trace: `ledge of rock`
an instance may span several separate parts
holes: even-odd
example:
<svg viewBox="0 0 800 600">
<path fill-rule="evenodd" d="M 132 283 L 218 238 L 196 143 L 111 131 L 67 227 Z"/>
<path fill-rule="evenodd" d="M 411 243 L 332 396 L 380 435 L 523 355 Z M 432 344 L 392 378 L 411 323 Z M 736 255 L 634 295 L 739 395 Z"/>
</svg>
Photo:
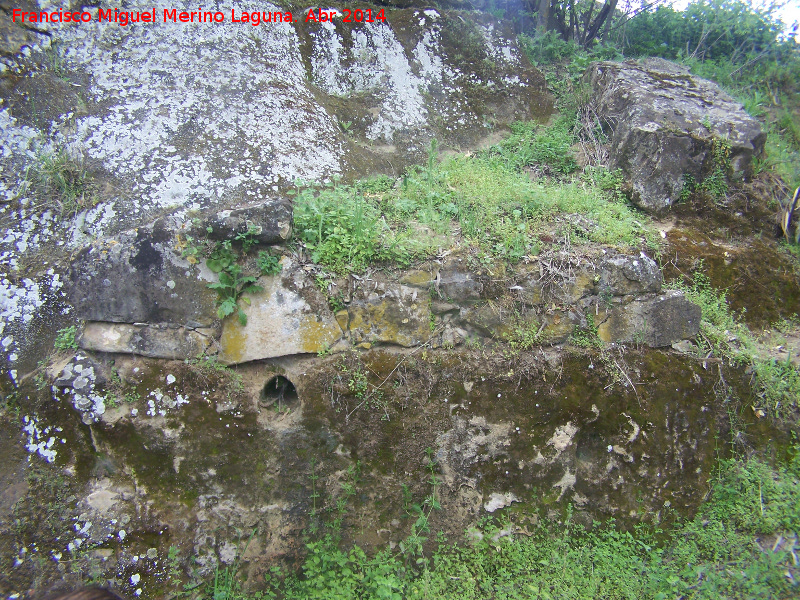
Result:
<svg viewBox="0 0 800 600">
<path fill-rule="evenodd" d="M 644 209 L 656 212 L 666 209 L 678 200 L 688 175 L 699 183 L 712 168 L 712 143 L 714 139 L 726 139 L 731 147 L 730 161 L 733 172 L 747 174 L 753 158 L 762 152 L 767 137 L 758 121 L 746 113 L 740 104 L 713 83 L 693 75 L 686 68 L 662 59 L 648 59 L 640 62 L 597 62 L 590 67 L 585 76 L 591 85 L 594 107 L 599 118 L 613 129 L 611 144 L 612 167 L 621 169 L 632 186 L 634 202 Z"/>
<path fill-rule="evenodd" d="M 209 348 L 213 340 L 214 329 L 203 329 L 193 330 L 182 327 L 172 327 L 165 325 L 92 322 L 86 324 L 78 341 L 80 347 L 85 350 L 103 352 L 132 354 L 156 358 L 173 359 L 187 359 L 203 353 Z"/>
<path fill-rule="evenodd" d="M 201 225 L 197 234 L 216 240 L 235 239 L 236 236 L 249 233 L 256 242 L 266 245 L 279 244 L 288 240 L 292 231 L 292 207 L 288 201 L 274 199 L 252 206 L 221 211 L 201 220 Z"/>
</svg>

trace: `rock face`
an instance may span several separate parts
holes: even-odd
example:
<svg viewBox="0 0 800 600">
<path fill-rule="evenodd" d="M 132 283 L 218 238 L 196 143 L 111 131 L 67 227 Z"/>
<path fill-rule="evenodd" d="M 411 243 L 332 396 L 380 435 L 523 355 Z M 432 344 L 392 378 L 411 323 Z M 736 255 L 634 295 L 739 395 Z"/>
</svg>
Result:
<svg viewBox="0 0 800 600">
<path fill-rule="evenodd" d="M 175 229 L 162 220 L 152 225 L 127 232 L 84 249 L 72 263 L 70 275 L 70 299 L 79 318 L 89 321 L 124 323 L 170 323 L 178 325 L 209 326 L 214 320 L 214 293 L 205 286 L 213 275 L 207 270 L 198 277 L 191 264 L 180 256 L 182 240 Z"/>
<path fill-rule="evenodd" d="M 647 344 L 651 347 L 666 347 L 677 341 L 695 337 L 699 331 L 702 313 L 700 307 L 686 299 L 682 291 L 672 290 L 662 295 L 649 295 L 640 297 L 630 303 L 617 305 L 607 311 L 606 316 L 598 326 L 598 335 L 603 342 L 615 341 L 625 343 Z"/>
<path fill-rule="evenodd" d="M 666 209 L 678 200 L 688 177 L 698 183 L 715 168 L 711 145 L 716 138 L 730 143 L 730 161 L 733 172 L 747 174 L 753 158 L 762 152 L 766 138 L 759 123 L 745 112 L 741 105 L 713 83 L 690 74 L 688 69 L 662 59 L 648 59 L 638 63 L 597 62 L 591 66 L 585 76 L 591 87 L 594 106 L 599 118 L 613 129 L 611 144 L 612 167 L 621 169 L 632 185 L 634 202 L 644 209 L 656 212 Z"/>
</svg>

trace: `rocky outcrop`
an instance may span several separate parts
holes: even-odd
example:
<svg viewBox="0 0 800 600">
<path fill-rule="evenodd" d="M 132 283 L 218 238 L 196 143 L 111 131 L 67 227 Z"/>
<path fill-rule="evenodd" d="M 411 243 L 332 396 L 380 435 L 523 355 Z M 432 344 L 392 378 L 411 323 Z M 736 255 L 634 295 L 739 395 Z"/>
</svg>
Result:
<svg viewBox="0 0 800 600">
<path fill-rule="evenodd" d="M 441 264 L 408 272 L 396 279 L 350 277 L 322 292 L 307 268 L 285 257 L 280 275 L 259 277 L 260 291 L 246 293 L 237 300 L 246 324 L 234 315 L 220 321 L 215 310 L 219 301 L 207 286 L 218 277 L 201 263 L 191 265 L 165 242 L 181 235 L 158 222 L 155 227 L 120 236 L 112 243 L 90 249 L 75 264 L 71 296 L 86 323 L 78 341 L 81 349 L 171 359 L 191 358 L 201 353 L 216 354 L 223 364 L 238 364 L 293 355 L 337 352 L 349 347 L 370 348 L 378 344 L 411 348 L 427 343 L 434 348 L 453 348 L 469 340 L 497 343 L 511 342 L 521 347 L 564 344 L 578 327 L 592 331 L 588 319 L 590 315 L 602 341 L 643 344 L 658 348 L 697 335 L 701 310 L 677 291 L 662 293 L 662 274 L 657 264 L 644 254 L 624 255 L 611 250 L 557 264 L 555 257 L 541 256 L 538 263 L 509 268 L 503 280 L 521 282 L 506 289 L 490 285 L 492 277 L 471 272 L 462 265 L 463 257 L 456 255 Z"/>
<path fill-rule="evenodd" d="M 712 144 L 715 139 L 723 140 L 730 145 L 730 167 L 734 173 L 747 174 L 753 158 L 762 153 L 766 136 L 759 123 L 744 111 L 741 105 L 713 83 L 691 74 L 688 69 L 662 59 L 648 59 L 640 62 L 596 62 L 590 68 L 584 76 L 591 88 L 593 106 L 599 118 L 612 129 L 611 146 L 612 167 L 621 169 L 631 185 L 633 201 L 642 208 L 655 212 L 664 210 L 678 201 L 685 184 L 690 181 L 699 182 L 718 166 L 712 152 Z"/>
</svg>

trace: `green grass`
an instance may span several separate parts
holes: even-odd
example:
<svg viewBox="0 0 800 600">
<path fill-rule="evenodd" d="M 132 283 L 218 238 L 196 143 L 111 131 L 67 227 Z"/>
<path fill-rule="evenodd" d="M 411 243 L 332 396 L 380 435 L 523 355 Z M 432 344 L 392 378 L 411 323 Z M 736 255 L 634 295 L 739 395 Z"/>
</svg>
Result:
<svg viewBox="0 0 800 600">
<path fill-rule="evenodd" d="M 25 180 L 28 189 L 34 192 L 41 206 L 54 209 L 63 216 L 77 213 L 80 210 L 94 206 L 98 202 L 91 187 L 91 179 L 84 158 L 69 153 L 65 148 L 38 151 L 34 162 L 26 169 Z"/>
<path fill-rule="evenodd" d="M 631 208 L 620 194 L 617 175 L 598 168 L 581 175 L 570 175 L 577 167 L 569 145 L 572 139 L 568 120 L 559 120 L 550 129 L 519 123 L 506 141 L 474 156 L 454 156 L 439 162 L 434 144 L 430 148 L 428 164 L 409 169 L 397 187 L 387 177 L 345 185 L 301 189 L 295 203 L 295 232 L 310 251 L 313 260 L 339 271 L 364 269 L 370 262 L 389 261 L 401 264 L 433 254 L 442 244 L 441 236 L 449 236 L 451 244 L 456 226 L 464 240 L 491 258 L 514 262 L 539 252 L 539 235 L 547 232 L 571 243 L 594 242 L 619 246 L 657 245 L 658 235 L 648 224 L 648 219 Z M 532 179 L 525 169 L 532 168 L 551 176 Z M 429 229 L 435 235 L 420 235 L 420 226 Z"/>
<path fill-rule="evenodd" d="M 772 359 L 760 348 L 757 339 L 744 323 L 735 316 L 727 303 L 726 292 L 714 289 L 704 274 L 696 272 L 690 285 L 676 284 L 686 292 L 687 299 L 701 306 L 702 314 L 699 343 L 703 357 L 709 353 L 741 366 L 752 366 L 755 376 L 755 390 L 764 408 L 776 419 L 791 424 L 795 422 L 800 398 L 800 371 L 791 362 Z"/>
</svg>

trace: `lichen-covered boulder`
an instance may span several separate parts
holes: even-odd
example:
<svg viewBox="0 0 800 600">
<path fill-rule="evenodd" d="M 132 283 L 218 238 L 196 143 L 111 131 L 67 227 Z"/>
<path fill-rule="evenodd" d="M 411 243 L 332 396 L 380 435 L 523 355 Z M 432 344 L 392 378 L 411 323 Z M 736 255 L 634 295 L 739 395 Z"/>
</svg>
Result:
<svg viewBox="0 0 800 600">
<path fill-rule="evenodd" d="M 730 146 L 730 166 L 735 173 L 748 174 L 752 159 L 762 153 L 766 136 L 759 123 L 744 111 L 741 105 L 713 83 L 693 75 L 686 68 L 662 59 L 649 59 L 639 62 L 597 62 L 590 67 L 585 76 L 591 88 L 592 100 L 598 117 L 612 128 L 611 149 L 611 167 L 621 169 L 631 185 L 633 201 L 642 208 L 655 212 L 664 210 L 677 202 L 689 177 L 699 183 L 706 173 L 715 169 L 712 145 L 715 139 L 725 140 Z"/>
</svg>

